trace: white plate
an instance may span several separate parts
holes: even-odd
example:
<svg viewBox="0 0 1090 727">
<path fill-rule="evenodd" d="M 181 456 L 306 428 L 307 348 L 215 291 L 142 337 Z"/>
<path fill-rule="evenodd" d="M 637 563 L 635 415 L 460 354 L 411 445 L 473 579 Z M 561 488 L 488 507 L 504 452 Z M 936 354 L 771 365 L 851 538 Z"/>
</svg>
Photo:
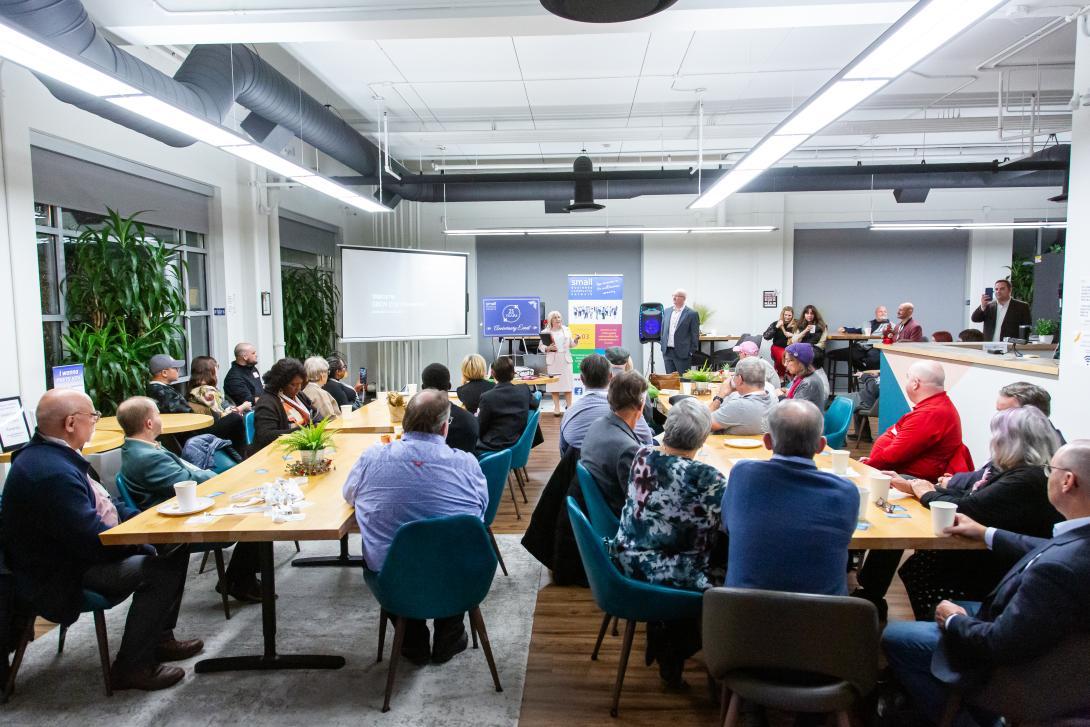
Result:
<svg viewBox="0 0 1090 727">
<path fill-rule="evenodd" d="M 820 471 L 837 475 L 837 476 L 847 478 L 855 478 L 860 476 L 855 470 L 849 469 L 844 473 L 837 473 L 831 468 L 820 468 Z"/>
<path fill-rule="evenodd" d="M 189 509 L 180 509 L 177 500 L 157 506 L 156 509 L 160 514 L 167 516 L 185 516 L 194 514 L 206 510 L 214 505 L 214 500 L 209 497 L 198 497 L 196 501 L 196 507 Z"/>
<path fill-rule="evenodd" d="M 736 448 L 741 448 L 746 449 L 763 447 L 763 441 L 759 439 L 745 439 L 735 438 L 724 440 L 723 444 L 725 447 Z"/>
</svg>

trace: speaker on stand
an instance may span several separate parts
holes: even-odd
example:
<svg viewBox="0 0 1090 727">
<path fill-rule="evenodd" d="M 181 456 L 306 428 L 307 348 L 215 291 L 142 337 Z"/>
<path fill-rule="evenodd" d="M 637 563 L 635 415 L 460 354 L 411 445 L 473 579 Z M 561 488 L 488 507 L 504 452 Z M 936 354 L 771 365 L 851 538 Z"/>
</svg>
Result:
<svg viewBox="0 0 1090 727">
<path fill-rule="evenodd" d="M 661 337 L 664 315 L 664 306 L 660 303 L 649 302 L 640 304 L 639 315 L 639 339 L 641 344 L 646 343 L 651 344 L 648 366 L 648 374 L 654 374 L 654 349 L 655 343 L 659 342 Z"/>
</svg>

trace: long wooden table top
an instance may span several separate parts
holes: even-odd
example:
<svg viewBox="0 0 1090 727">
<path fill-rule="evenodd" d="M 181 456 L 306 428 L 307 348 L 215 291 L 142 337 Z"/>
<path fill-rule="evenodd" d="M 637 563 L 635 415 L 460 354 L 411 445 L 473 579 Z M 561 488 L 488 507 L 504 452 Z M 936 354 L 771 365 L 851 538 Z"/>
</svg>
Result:
<svg viewBox="0 0 1090 727">
<path fill-rule="evenodd" d="M 388 405 L 384 396 L 365 405 L 345 416 L 339 416 L 331 421 L 327 428 L 334 432 L 357 433 L 391 433 L 395 432 L 395 426 L 391 419 Z"/>
<path fill-rule="evenodd" d="M 334 439 L 333 467 L 330 472 L 312 477 L 302 487 L 308 506 L 301 511 L 306 515 L 302 520 L 277 523 L 263 513 L 223 515 L 206 524 L 189 524 L 190 516 L 173 517 L 161 515 L 153 508 L 101 534 L 100 539 L 104 545 L 118 545 L 152 543 L 189 543 L 242 541 L 257 542 L 292 540 L 338 540 L 355 525 L 353 508 L 343 500 L 341 489 L 351 469 L 363 451 L 380 441 L 379 435 L 340 433 Z M 214 498 L 216 504 L 209 511 L 229 506 L 231 494 L 287 476 L 285 472 L 286 459 L 282 449 L 274 442 L 238 465 L 198 486 L 197 496 L 208 496 L 217 492 L 225 493 Z M 294 454 L 288 460 L 298 459 Z"/>
<path fill-rule="evenodd" d="M 95 454 L 120 447 L 124 441 L 124 435 L 119 431 L 114 431 L 102 429 L 96 429 L 90 441 L 85 445 L 81 451 L 84 455 L 89 454 Z M 0 463 L 9 463 L 14 452 L 8 452 L 6 453 L 0 453 Z"/>
<path fill-rule="evenodd" d="M 161 418 L 163 425 L 163 434 L 171 434 L 196 430 L 211 426 L 214 419 L 208 415 L 192 413 L 184 413 L 182 414 L 162 414 Z M 96 424 L 96 430 L 100 429 L 121 432 L 122 428 L 116 417 L 103 417 Z"/>
<path fill-rule="evenodd" d="M 856 341 L 882 339 L 883 334 L 843 333 L 836 332 L 827 334 L 827 340 L 836 341 Z"/>
<path fill-rule="evenodd" d="M 512 384 L 537 385 L 545 385 L 559 382 L 560 378 L 559 376 L 539 376 L 534 378 L 524 379 L 516 378 L 512 380 Z"/>
<path fill-rule="evenodd" d="M 660 389 L 659 394 L 656 400 L 656 406 L 662 414 L 667 415 L 673 406 L 668 399 L 681 393 L 677 390 Z M 711 402 L 714 393 L 719 389 L 720 383 L 711 383 L 709 392 L 701 394 L 691 394 L 703 404 L 707 405 Z"/>
</svg>

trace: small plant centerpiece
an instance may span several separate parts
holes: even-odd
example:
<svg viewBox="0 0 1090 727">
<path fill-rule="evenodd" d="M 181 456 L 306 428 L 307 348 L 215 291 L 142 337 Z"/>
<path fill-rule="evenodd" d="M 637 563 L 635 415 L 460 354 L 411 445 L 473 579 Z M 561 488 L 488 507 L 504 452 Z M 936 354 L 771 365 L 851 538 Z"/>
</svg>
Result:
<svg viewBox="0 0 1090 727">
<path fill-rule="evenodd" d="M 1038 337 L 1039 342 L 1045 344 L 1049 344 L 1053 342 L 1054 337 L 1058 331 L 1058 326 L 1056 322 L 1050 319 L 1042 319 L 1037 320 L 1035 326 L 1035 331 Z"/>
<path fill-rule="evenodd" d="M 280 439 L 280 446 L 288 453 L 299 452 L 301 463 L 304 468 L 318 467 L 322 460 L 323 451 L 332 445 L 334 435 L 326 429 L 328 421 L 324 420 L 316 424 L 303 426 Z"/>
<path fill-rule="evenodd" d="M 708 306 L 701 304 L 693 304 L 692 308 L 698 317 L 699 327 L 699 331 L 701 335 L 709 335 L 707 332 L 707 324 L 716 311 Z"/>
<path fill-rule="evenodd" d="M 710 383 L 717 383 L 722 380 L 718 373 L 712 370 L 706 365 L 699 369 L 693 369 L 686 373 L 685 378 L 694 383 L 694 388 L 697 393 L 705 393 L 709 391 L 710 387 Z"/>
<path fill-rule="evenodd" d="M 391 423 L 396 424 L 402 422 L 405 412 L 407 401 L 405 395 L 399 392 L 390 391 L 386 393 L 387 401 L 387 405 L 389 410 Z"/>
</svg>

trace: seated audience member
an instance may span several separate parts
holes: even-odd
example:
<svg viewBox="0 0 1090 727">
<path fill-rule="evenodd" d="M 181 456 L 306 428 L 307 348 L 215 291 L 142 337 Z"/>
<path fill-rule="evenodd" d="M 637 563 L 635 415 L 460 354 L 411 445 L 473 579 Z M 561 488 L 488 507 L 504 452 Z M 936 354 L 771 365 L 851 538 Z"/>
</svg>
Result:
<svg viewBox="0 0 1090 727">
<path fill-rule="evenodd" d="M 639 446 L 649 444 L 638 436 L 637 429 L 643 420 L 642 415 L 646 393 L 648 389 L 646 380 L 637 372 L 624 372 L 613 377 L 609 383 L 607 395 L 608 413 L 596 419 L 585 432 L 581 447 L 580 460 L 594 478 L 611 510 L 619 516 L 626 499 L 629 477 L 634 456 Z"/>
<path fill-rule="evenodd" d="M 245 453 L 246 449 L 244 416 L 252 409 L 252 404 L 248 402 L 235 406 L 226 401 L 218 388 L 218 364 L 215 359 L 209 356 L 200 356 L 191 361 L 189 387 L 187 402 L 193 412 L 210 416 L 217 421 L 226 420 L 234 437 L 231 441 L 237 454 Z"/>
<path fill-rule="evenodd" d="M 852 368 L 859 370 L 867 370 L 878 369 L 880 362 L 880 353 L 871 344 L 864 341 L 858 341 L 855 346 L 847 346 L 827 353 L 828 358 L 832 360 L 848 360 L 850 350 L 853 356 L 851 363 Z M 875 308 L 874 318 L 869 321 L 865 329 L 860 329 L 859 333 L 868 335 L 880 334 L 889 322 L 887 309 L 884 305 L 880 305 Z M 842 326 L 838 328 L 838 333 L 847 333 L 846 327 Z"/>
<path fill-rule="evenodd" d="M 814 366 L 822 369 L 826 342 L 828 332 L 826 324 L 815 306 L 808 305 L 804 307 L 798 329 L 791 339 L 793 343 L 808 343 L 814 348 Z"/>
<path fill-rule="evenodd" d="M 149 367 L 151 377 L 145 394 L 155 402 L 161 414 L 191 414 L 195 411 L 186 400 L 172 385 L 179 379 L 179 369 L 184 363 L 165 354 L 158 354 L 150 358 Z M 174 435 L 180 442 L 199 434 L 212 434 L 223 439 L 231 441 L 233 445 L 245 447 L 245 428 L 241 414 L 231 413 L 218 417 L 213 414 L 213 424 L 205 428 Z"/>
<path fill-rule="evenodd" d="M 367 567 L 376 573 L 382 569 L 388 550 L 399 527 L 407 522 L 465 513 L 482 518 L 489 502 L 486 479 L 474 455 L 451 448 L 446 443 L 452 407 L 446 392 L 427 388 L 409 400 L 403 420 L 404 436 L 388 445 L 375 445 L 363 453 L 350 472 L 343 487 L 343 498 L 354 507 L 362 538 L 363 556 Z M 409 620 L 401 653 L 415 663 L 444 663 L 467 647 L 463 613 L 434 621 L 434 643 L 430 646 L 427 626 L 423 620 Z"/>
<path fill-rule="evenodd" d="M 958 340 L 961 342 L 982 342 L 985 340 L 982 332 L 978 329 L 973 328 L 969 328 L 961 331 L 958 335 Z"/>
<path fill-rule="evenodd" d="M 494 388 L 495 384 L 487 379 L 488 367 L 484 358 L 477 354 L 469 354 L 462 360 L 461 369 L 463 384 L 456 389 L 458 398 L 468 412 L 476 414 L 478 409 L 481 396 L 486 392 Z"/>
<path fill-rule="evenodd" d="M 783 365 L 783 354 L 790 342 L 790 337 L 794 335 L 798 329 L 798 323 L 794 318 L 794 310 L 792 306 L 784 306 L 778 319 L 769 325 L 763 335 L 763 339 L 771 341 L 771 356 L 773 364 L 781 379 L 787 375 Z"/>
<path fill-rule="evenodd" d="M 260 450 L 281 436 L 311 423 L 314 417 L 309 401 L 301 391 L 305 382 L 305 369 L 299 359 L 285 358 L 276 362 L 264 375 L 265 391 L 254 406 L 254 438 L 250 448 L 251 453 Z"/>
<path fill-rule="evenodd" d="M 706 407 L 694 399 L 683 399 L 672 407 L 666 421 L 662 448 L 641 447 L 635 455 L 618 532 L 611 544 L 614 557 L 624 573 L 634 579 L 670 587 L 700 591 L 722 584 L 724 579 L 722 555 L 716 556 L 712 553 L 721 542 L 721 503 L 726 480 L 717 469 L 694 459 L 710 432 L 711 414 Z M 660 676 L 670 687 L 681 687 L 684 661 L 700 649 L 699 623 L 687 621 L 648 622 L 648 658 L 659 661 Z"/>
<path fill-rule="evenodd" d="M 920 342 L 924 339 L 922 326 L 913 319 L 914 305 L 910 302 L 904 302 L 898 306 L 897 313 L 898 322 L 894 325 L 887 325 L 883 332 L 893 343 L 902 342 Z"/>
<path fill-rule="evenodd" d="M 640 372 L 636 370 L 628 350 L 620 346 L 614 346 L 605 348 L 603 353 L 609 361 L 612 377 L 625 372 L 635 372 L 643 376 Z M 656 425 L 654 417 L 656 412 L 653 399 L 646 397 L 643 418 L 653 436 L 661 432 L 661 426 Z M 645 381 L 650 385 L 649 381 L 645 377 Z"/>
<path fill-rule="evenodd" d="M 723 524 L 729 540 L 726 586 L 735 587 L 846 596 L 848 547 L 856 529 L 859 503 L 859 489 L 844 478 L 818 470 L 812 457 L 825 449 L 823 414 L 808 401 L 788 400 L 773 405 L 768 414 L 768 432 L 764 436 L 764 446 L 775 453 L 769 461 L 746 460 L 738 462 L 731 470 L 722 505 Z"/>
<path fill-rule="evenodd" d="M 782 380 L 774 365 L 769 361 L 760 357 L 760 350 L 757 344 L 752 341 L 744 341 L 738 345 L 733 347 L 731 350 L 738 354 L 739 359 L 739 363 L 743 360 L 752 358 L 760 362 L 764 371 L 766 384 L 765 389 L 771 396 L 775 396 L 778 390 L 782 385 Z"/>
<path fill-rule="evenodd" d="M 581 449 L 587 430 L 599 419 L 608 414 L 610 410 L 607 398 L 607 390 L 612 376 L 610 361 L 602 354 L 591 354 L 580 362 L 581 379 L 585 387 L 585 395 L 566 410 L 560 426 L 559 446 L 562 457 L 572 448 Z M 649 426 L 642 418 L 636 424 L 635 432 L 641 443 L 650 445 L 653 441 L 653 435 Z"/>
<path fill-rule="evenodd" d="M 480 396 L 478 411 L 479 436 L 477 446 L 478 453 L 503 450 L 513 446 L 526 428 L 530 409 L 536 409 L 538 404 L 527 386 L 511 383 L 514 377 L 514 365 L 511 357 L 501 356 L 492 363 L 492 374 L 496 382 L 495 386 Z"/>
<path fill-rule="evenodd" d="M 934 622 L 900 621 L 887 624 L 881 641 L 891 670 L 929 720 L 938 721 L 948 697 L 944 684 L 933 676 L 933 658 L 941 643 L 944 652 L 936 661 L 942 672 L 965 674 L 982 682 L 993 668 L 1025 663 L 1049 652 L 1070 636 L 1090 632 L 1090 608 L 1090 440 L 1079 440 L 1065 445 L 1054 454 L 1048 467 L 1048 499 L 1066 520 L 1056 525 L 1049 540 L 982 526 L 960 512 L 948 533 L 983 541 L 996 557 L 1014 565 L 976 611 L 945 600 L 937 605 Z"/>
<path fill-rule="evenodd" d="M 224 392 L 233 404 L 240 405 L 247 402 L 253 405 L 263 392 L 262 377 L 257 368 L 258 357 L 255 346 L 244 341 L 236 345 L 234 349 L 234 360 L 224 380 Z"/>
<path fill-rule="evenodd" d="M 815 368 L 813 347 L 806 343 L 795 343 L 788 346 L 784 355 L 784 367 L 792 381 L 789 386 L 778 391 L 781 398 L 806 400 L 818 407 L 821 412 L 825 410 L 829 394 L 829 385 L 823 369 Z"/>
<path fill-rule="evenodd" d="M 963 471 L 972 467 L 963 444 L 960 416 L 945 391 L 945 374 L 941 365 L 933 361 L 919 361 L 908 368 L 905 394 L 913 408 L 899 419 L 897 423 L 877 439 L 869 456 L 860 460 L 877 469 L 894 472 L 933 481 L 949 470 Z M 884 599 L 902 554 L 899 550 L 871 550 L 857 576 L 860 587 L 851 594 L 874 602 L 883 617 L 888 607 Z"/>
<path fill-rule="evenodd" d="M 991 460 L 984 477 L 966 488 L 948 489 L 921 479 L 896 477 L 890 482 L 897 490 L 916 496 L 926 508 L 936 501 L 956 503 L 958 512 L 984 525 L 1035 537 L 1047 537 L 1062 518 L 1047 499 L 1047 476 L 1043 470 L 1060 445 L 1054 429 L 1045 415 L 1034 406 L 1004 409 L 994 415 L 991 422 Z M 989 553 L 975 550 L 936 551 L 919 549 L 899 570 L 917 620 L 929 619 L 938 602 L 945 599 L 979 601 L 994 588 L 1009 566 Z"/>
<path fill-rule="evenodd" d="M 111 688 L 151 690 L 168 688 L 184 678 L 185 670 L 161 663 L 191 658 L 204 648 L 201 640 L 177 641 L 174 634 L 188 563 L 188 548 L 178 548 L 170 556 L 161 556 L 149 545 L 103 546 L 98 535 L 137 513 L 109 496 L 80 450 L 92 438 L 99 415 L 88 396 L 75 390 L 53 389 L 41 396 L 36 411 L 37 429 L 30 443 L 14 453 L 0 503 L 0 536 L 18 597 L 30 603 L 36 614 L 56 623 L 70 625 L 79 617 L 83 588 L 114 598 L 132 595 L 121 643 L 111 670 Z"/>
<path fill-rule="evenodd" d="M 446 437 L 446 442 L 451 448 L 474 454 L 479 433 L 478 419 L 462 407 L 452 405 L 450 411 L 451 421 Z M 421 390 L 438 390 L 449 397 L 448 393 L 451 388 L 450 373 L 446 366 L 438 363 L 433 363 L 425 367 L 421 375 Z"/>
<path fill-rule="evenodd" d="M 1030 307 L 1026 302 L 1012 298 L 1012 289 L 1011 282 L 1005 278 L 994 282 L 995 300 L 986 294 L 981 297 L 981 302 L 971 315 L 971 320 L 976 323 L 983 323 L 983 340 L 988 341 L 1003 341 L 1008 338 L 1019 338 L 1020 326 L 1032 324 L 1032 317 Z"/>
<path fill-rule="evenodd" d="M 319 356 L 313 356 L 306 359 L 304 363 L 304 368 L 307 379 L 307 383 L 302 392 L 307 399 L 318 421 L 335 418 L 340 415 L 339 405 L 334 397 L 323 388 L 328 381 L 328 373 L 329 369 L 327 359 Z"/>
<path fill-rule="evenodd" d="M 765 389 L 765 371 L 759 359 L 750 357 L 739 361 L 734 370 L 721 384 L 717 393 L 709 404 L 709 408 L 713 412 L 711 426 L 713 432 L 728 434 L 745 435 L 761 434 L 767 431 L 766 417 L 774 400 Z"/>
<path fill-rule="evenodd" d="M 217 472 L 197 468 L 161 446 L 157 440 L 162 430 L 162 421 L 154 402 L 146 397 L 133 397 L 122 402 L 117 411 L 117 419 L 126 438 L 121 450 L 121 473 L 125 479 L 131 496 L 139 509 L 145 510 L 175 497 L 174 484 L 188 480 L 202 483 L 215 476 Z M 245 603 L 258 603 L 261 599 L 260 584 L 256 577 L 258 566 L 258 549 L 256 543 L 238 543 L 235 548 L 225 574 L 228 594 Z"/>
<path fill-rule="evenodd" d="M 328 378 L 323 387 L 334 399 L 338 406 L 352 405 L 354 411 L 362 406 L 361 396 L 364 386 L 361 381 L 351 386 L 343 381 L 347 374 L 347 364 L 339 354 L 334 353 L 326 359 L 328 366 Z"/>
</svg>

